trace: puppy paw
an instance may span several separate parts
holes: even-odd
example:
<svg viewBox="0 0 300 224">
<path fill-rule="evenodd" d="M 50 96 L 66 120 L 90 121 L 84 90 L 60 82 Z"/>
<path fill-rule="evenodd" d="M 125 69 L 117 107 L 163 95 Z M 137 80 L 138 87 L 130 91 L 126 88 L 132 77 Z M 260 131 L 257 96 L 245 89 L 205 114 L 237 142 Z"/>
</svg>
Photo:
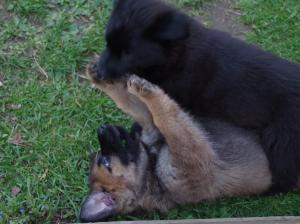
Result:
<svg viewBox="0 0 300 224">
<path fill-rule="evenodd" d="M 157 86 L 151 83 L 146 80 L 139 77 L 135 75 L 131 75 L 133 76 L 130 76 L 127 83 L 128 89 L 129 92 L 133 94 L 138 96 L 139 95 L 144 97 L 152 95 L 158 88 L 157 87 Z"/>
</svg>

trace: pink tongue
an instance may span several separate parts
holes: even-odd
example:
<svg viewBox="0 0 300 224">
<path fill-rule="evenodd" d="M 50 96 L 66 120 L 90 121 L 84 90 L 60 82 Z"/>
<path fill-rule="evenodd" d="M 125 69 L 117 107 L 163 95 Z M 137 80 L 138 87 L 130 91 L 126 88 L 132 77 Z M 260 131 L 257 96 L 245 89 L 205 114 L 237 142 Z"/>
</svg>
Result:
<svg viewBox="0 0 300 224">
<path fill-rule="evenodd" d="M 80 215 L 81 219 L 87 221 L 85 222 L 97 221 L 107 217 L 114 214 L 116 208 L 116 204 L 112 197 L 109 193 L 99 192 L 94 192 L 88 196 L 82 206 Z"/>
<path fill-rule="evenodd" d="M 113 206 L 115 203 L 111 196 L 110 195 L 106 193 L 107 194 L 104 194 L 101 200 L 101 202 L 105 204 L 107 206 Z"/>
</svg>

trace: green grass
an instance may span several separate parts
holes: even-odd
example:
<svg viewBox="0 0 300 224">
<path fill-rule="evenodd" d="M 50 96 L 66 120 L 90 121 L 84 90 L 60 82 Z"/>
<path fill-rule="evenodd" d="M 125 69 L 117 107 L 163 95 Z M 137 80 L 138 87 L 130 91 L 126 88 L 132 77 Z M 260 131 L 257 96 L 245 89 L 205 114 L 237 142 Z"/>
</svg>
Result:
<svg viewBox="0 0 300 224">
<path fill-rule="evenodd" d="M 300 5 L 298 0 L 287 0 L 289 1 L 280 0 L 276 1 L 272 0 L 241 0 L 239 5 L 245 13 L 243 17 L 244 22 L 250 26 L 254 30 L 248 36 L 248 40 L 261 46 L 265 49 L 283 57 L 294 61 L 300 63 L 300 49 L 299 45 L 300 35 Z"/>
<path fill-rule="evenodd" d="M 104 48 L 103 34 L 104 28 L 111 9 L 111 0 L 25 0 L 10 0 L 0 7 L 0 81 L 5 85 L 0 88 L 0 223 L 54 223 L 60 221 L 77 221 L 80 205 L 88 191 L 87 178 L 90 152 L 97 149 L 98 145 L 95 131 L 99 124 L 108 123 L 130 125 L 130 120 L 117 110 L 114 104 L 106 97 L 86 84 L 80 83 L 77 78 L 94 52 L 99 52 Z M 244 14 L 242 20 L 254 29 L 248 36 L 248 40 L 289 59 L 300 62 L 300 20 L 298 0 L 254 0 L 241 0 L 239 6 Z M 300 215 L 300 192 L 291 193 L 272 197 L 255 197 L 232 199 L 226 199 L 194 206 L 189 206 L 173 210 L 166 215 L 154 213 L 137 217 L 119 217 L 116 219 L 168 219 L 282 215 Z M 195 8 L 201 7 L 202 1 L 176 0 L 180 7 Z M 10 139 L 18 133 L 21 134 L 26 146 L 17 146 L 10 144 Z M 11 193 L 12 187 L 19 187 L 22 191 L 14 197 Z M 42 69 L 46 72 L 47 79 Z"/>
</svg>

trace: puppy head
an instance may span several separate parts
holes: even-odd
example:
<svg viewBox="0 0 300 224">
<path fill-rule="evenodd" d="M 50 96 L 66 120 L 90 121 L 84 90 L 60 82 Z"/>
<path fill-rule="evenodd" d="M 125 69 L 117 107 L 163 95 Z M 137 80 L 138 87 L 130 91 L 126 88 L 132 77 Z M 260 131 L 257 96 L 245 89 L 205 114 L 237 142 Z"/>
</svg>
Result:
<svg viewBox="0 0 300 224">
<path fill-rule="evenodd" d="M 141 145 L 138 137 L 128 134 L 126 130 L 120 127 L 114 126 L 104 126 L 98 130 L 98 135 L 101 146 L 101 152 L 97 153 L 93 158 L 90 174 L 90 188 L 91 192 L 82 205 L 80 217 L 83 222 L 93 222 L 100 221 L 110 216 L 117 214 L 123 214 L 132 212 L 138 209 L 138 195 L 141 190 L 143 181 L 143 177 L 145 173 L 147 164 L 147 156 L 145 151 Z"/>
<path fill-rule="evenodd" d="M 176 46 L 178 46 L 178 42 L 189 37 L 189 17 L 179 12 L 175 9 L 159 0 L 120 0 L 115 2 L 115 6 L 107 26 L 106 35 L 107 46 L 98 62 L 97 71 L 99 79 L 115 79 L 125 74 L 132 73 L 141 73 L 154 67 L 163 66 L 168 63 L 169 58 L 175 53 L 171 50 Z"/>
</svg>

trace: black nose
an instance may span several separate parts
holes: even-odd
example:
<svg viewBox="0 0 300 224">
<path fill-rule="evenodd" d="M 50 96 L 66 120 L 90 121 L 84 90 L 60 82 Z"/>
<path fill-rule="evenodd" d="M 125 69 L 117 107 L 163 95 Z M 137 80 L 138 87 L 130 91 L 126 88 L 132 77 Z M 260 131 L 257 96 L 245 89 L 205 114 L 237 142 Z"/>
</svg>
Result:
<svg viewBox="0 0 300 224">
<path fill-rule="evenodd" d="M 93 80 L 93 81 L 97 81 L 98 79 L 98 74 L 97 76 L 98 70 L 98 59 L 95 59 L 95 60 L 88 64 L 87 69 L 87 71 L 89 75 Z"/>
<path fill-rule="evenodd" d="M 97 66 L 98 68 L 97 62 L 93 62 L 90 66 L 89 69 L 90 73 L 95 74 L 97 74 Z"/>
<path fill-rule="evenodd" d="M 109 68 L 108 70 L 109 64 L 108 55 L 106 51 L 104 51 L 98 61 L 96 65 L 96 69 L 97 77 L 99 80 L 105 80 L 107 79 L 107 75 L 109 72 Z"/>
<path fill-rule="evenodd" d="M 101 56 L 98 61 L 97 66 L 97 77 L 99 80 L 112 81 L 117 79 L 124 75 L 126 75 L 127 65 L 124 63 L 122 61 L 119 57 L 113 55 L 107 50 L 106 50 L 102 52 Z"/>
</svg>

